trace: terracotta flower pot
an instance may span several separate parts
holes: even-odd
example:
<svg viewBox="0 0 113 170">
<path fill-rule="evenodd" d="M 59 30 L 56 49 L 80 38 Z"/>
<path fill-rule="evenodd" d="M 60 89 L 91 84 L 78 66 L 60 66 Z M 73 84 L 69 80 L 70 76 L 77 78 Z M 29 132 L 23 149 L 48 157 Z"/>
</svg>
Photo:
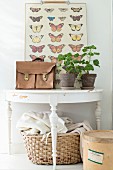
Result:
<svg viewBox="0 0 113 170">
<path fill-rule="evenodd" d="M 95 80 L 97 75 L 95 74 L 83 74 L 81 78 L 82 82 L 82 86 L 81 89 L 94 89 L 95 87 L 94 86 Z"/>
<path fill-rule="evenodd" d="M 61 87 L 74 87 L 75 79 L 77 76 L 77 74 L 73 73 L 64 73 L 66 74 L 62 74 L 60 75 L 61 83 Z"/>
</svg>

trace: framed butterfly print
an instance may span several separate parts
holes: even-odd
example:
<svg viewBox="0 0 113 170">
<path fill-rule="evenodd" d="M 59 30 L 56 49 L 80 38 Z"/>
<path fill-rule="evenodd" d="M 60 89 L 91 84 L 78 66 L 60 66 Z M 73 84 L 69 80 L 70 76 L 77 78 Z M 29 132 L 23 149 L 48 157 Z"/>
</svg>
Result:
<svg viewBox="0 0 113 170">
<path fill-rule="evenodd" d="M 63 54 L 70 52 L 73 54 L 77 52 L 81 53 L 82 48 L 87 45 L 87 35 L 86 14 L 86 4 L 84 3 L 69 3 L 71 4 L 64 3 L 60 4 L 56 3 L 47 3 L 43 4 L 37 3 L 27 3 L 26 6 L 25 11 L 26 15 L 25 26 L 25 60 L 29 61 L 35 58 L 40 58 L 48 62 L 58 62 L 57 59 L 58 55 L 62 53 Z M 58 71 L 57 69 L 56 77 L 57 75 L 57 79 L 56 83 L 59 85 L 60 84 Z"/>
</svg>

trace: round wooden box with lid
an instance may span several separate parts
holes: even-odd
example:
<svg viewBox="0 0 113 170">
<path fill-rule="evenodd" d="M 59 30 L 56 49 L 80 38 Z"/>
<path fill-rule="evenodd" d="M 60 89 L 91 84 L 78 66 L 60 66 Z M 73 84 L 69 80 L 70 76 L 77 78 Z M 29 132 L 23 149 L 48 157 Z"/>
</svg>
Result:
<svg viewBox="0 0 113 170">
<path fill-rule="evenodd" d="M 113 130 L 92 130 L 94 131 L 88 131 L 83 134 L 83 170 L 113 170 Z"/>
</svg>

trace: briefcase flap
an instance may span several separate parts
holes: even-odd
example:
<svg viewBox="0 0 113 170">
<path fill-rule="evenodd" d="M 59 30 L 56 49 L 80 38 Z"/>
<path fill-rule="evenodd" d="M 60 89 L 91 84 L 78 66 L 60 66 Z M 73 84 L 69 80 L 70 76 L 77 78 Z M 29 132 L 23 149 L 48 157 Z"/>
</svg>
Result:
<svg viewBox="0 0 113 170">
<path fill-rule="evenodd" d="M 47 74 L 51 72 L 52 70 L 53 69 L 54 69 L 56 65 L 55 63 L 47 62 L 38 62 L 24 61 L 17 61 L 16 64 L 16 70 L 18 73 L 27 74 L 25 73 L 30 74 Z"/>
</svg>

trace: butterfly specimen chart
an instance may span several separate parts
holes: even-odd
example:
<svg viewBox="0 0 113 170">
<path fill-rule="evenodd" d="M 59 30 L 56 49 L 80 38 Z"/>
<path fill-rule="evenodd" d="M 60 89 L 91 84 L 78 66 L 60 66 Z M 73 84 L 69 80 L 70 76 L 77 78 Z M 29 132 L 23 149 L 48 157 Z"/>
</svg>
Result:
<svg viewBox="0 0 113 170">
<path fill-rule="evenodd" d="M 58 53 L 59 54 L 64 54 L 70 52 L 73 54 L 77 52 L 81 52 L 81 48 L 82 50 L 83 46 L 87 45 L 87 41 L 86 20 L 86 4 L 82 3 L 72 3 L 68 4 L 64 3 L 60 4 L 56 3 L 43 4 L 37 3 L 27 3 L 26 6 L 26 18 L 25 27 L 26 25 L 25 34 L 25 60 L 30 60 L 30 61 L 35 59 L 38 58 L 44 59 L 44 61 L 53 62 L 57 62 Z M 59 84 L 59 79 L 57 79 L 56 83 Z"/>
</svg>

